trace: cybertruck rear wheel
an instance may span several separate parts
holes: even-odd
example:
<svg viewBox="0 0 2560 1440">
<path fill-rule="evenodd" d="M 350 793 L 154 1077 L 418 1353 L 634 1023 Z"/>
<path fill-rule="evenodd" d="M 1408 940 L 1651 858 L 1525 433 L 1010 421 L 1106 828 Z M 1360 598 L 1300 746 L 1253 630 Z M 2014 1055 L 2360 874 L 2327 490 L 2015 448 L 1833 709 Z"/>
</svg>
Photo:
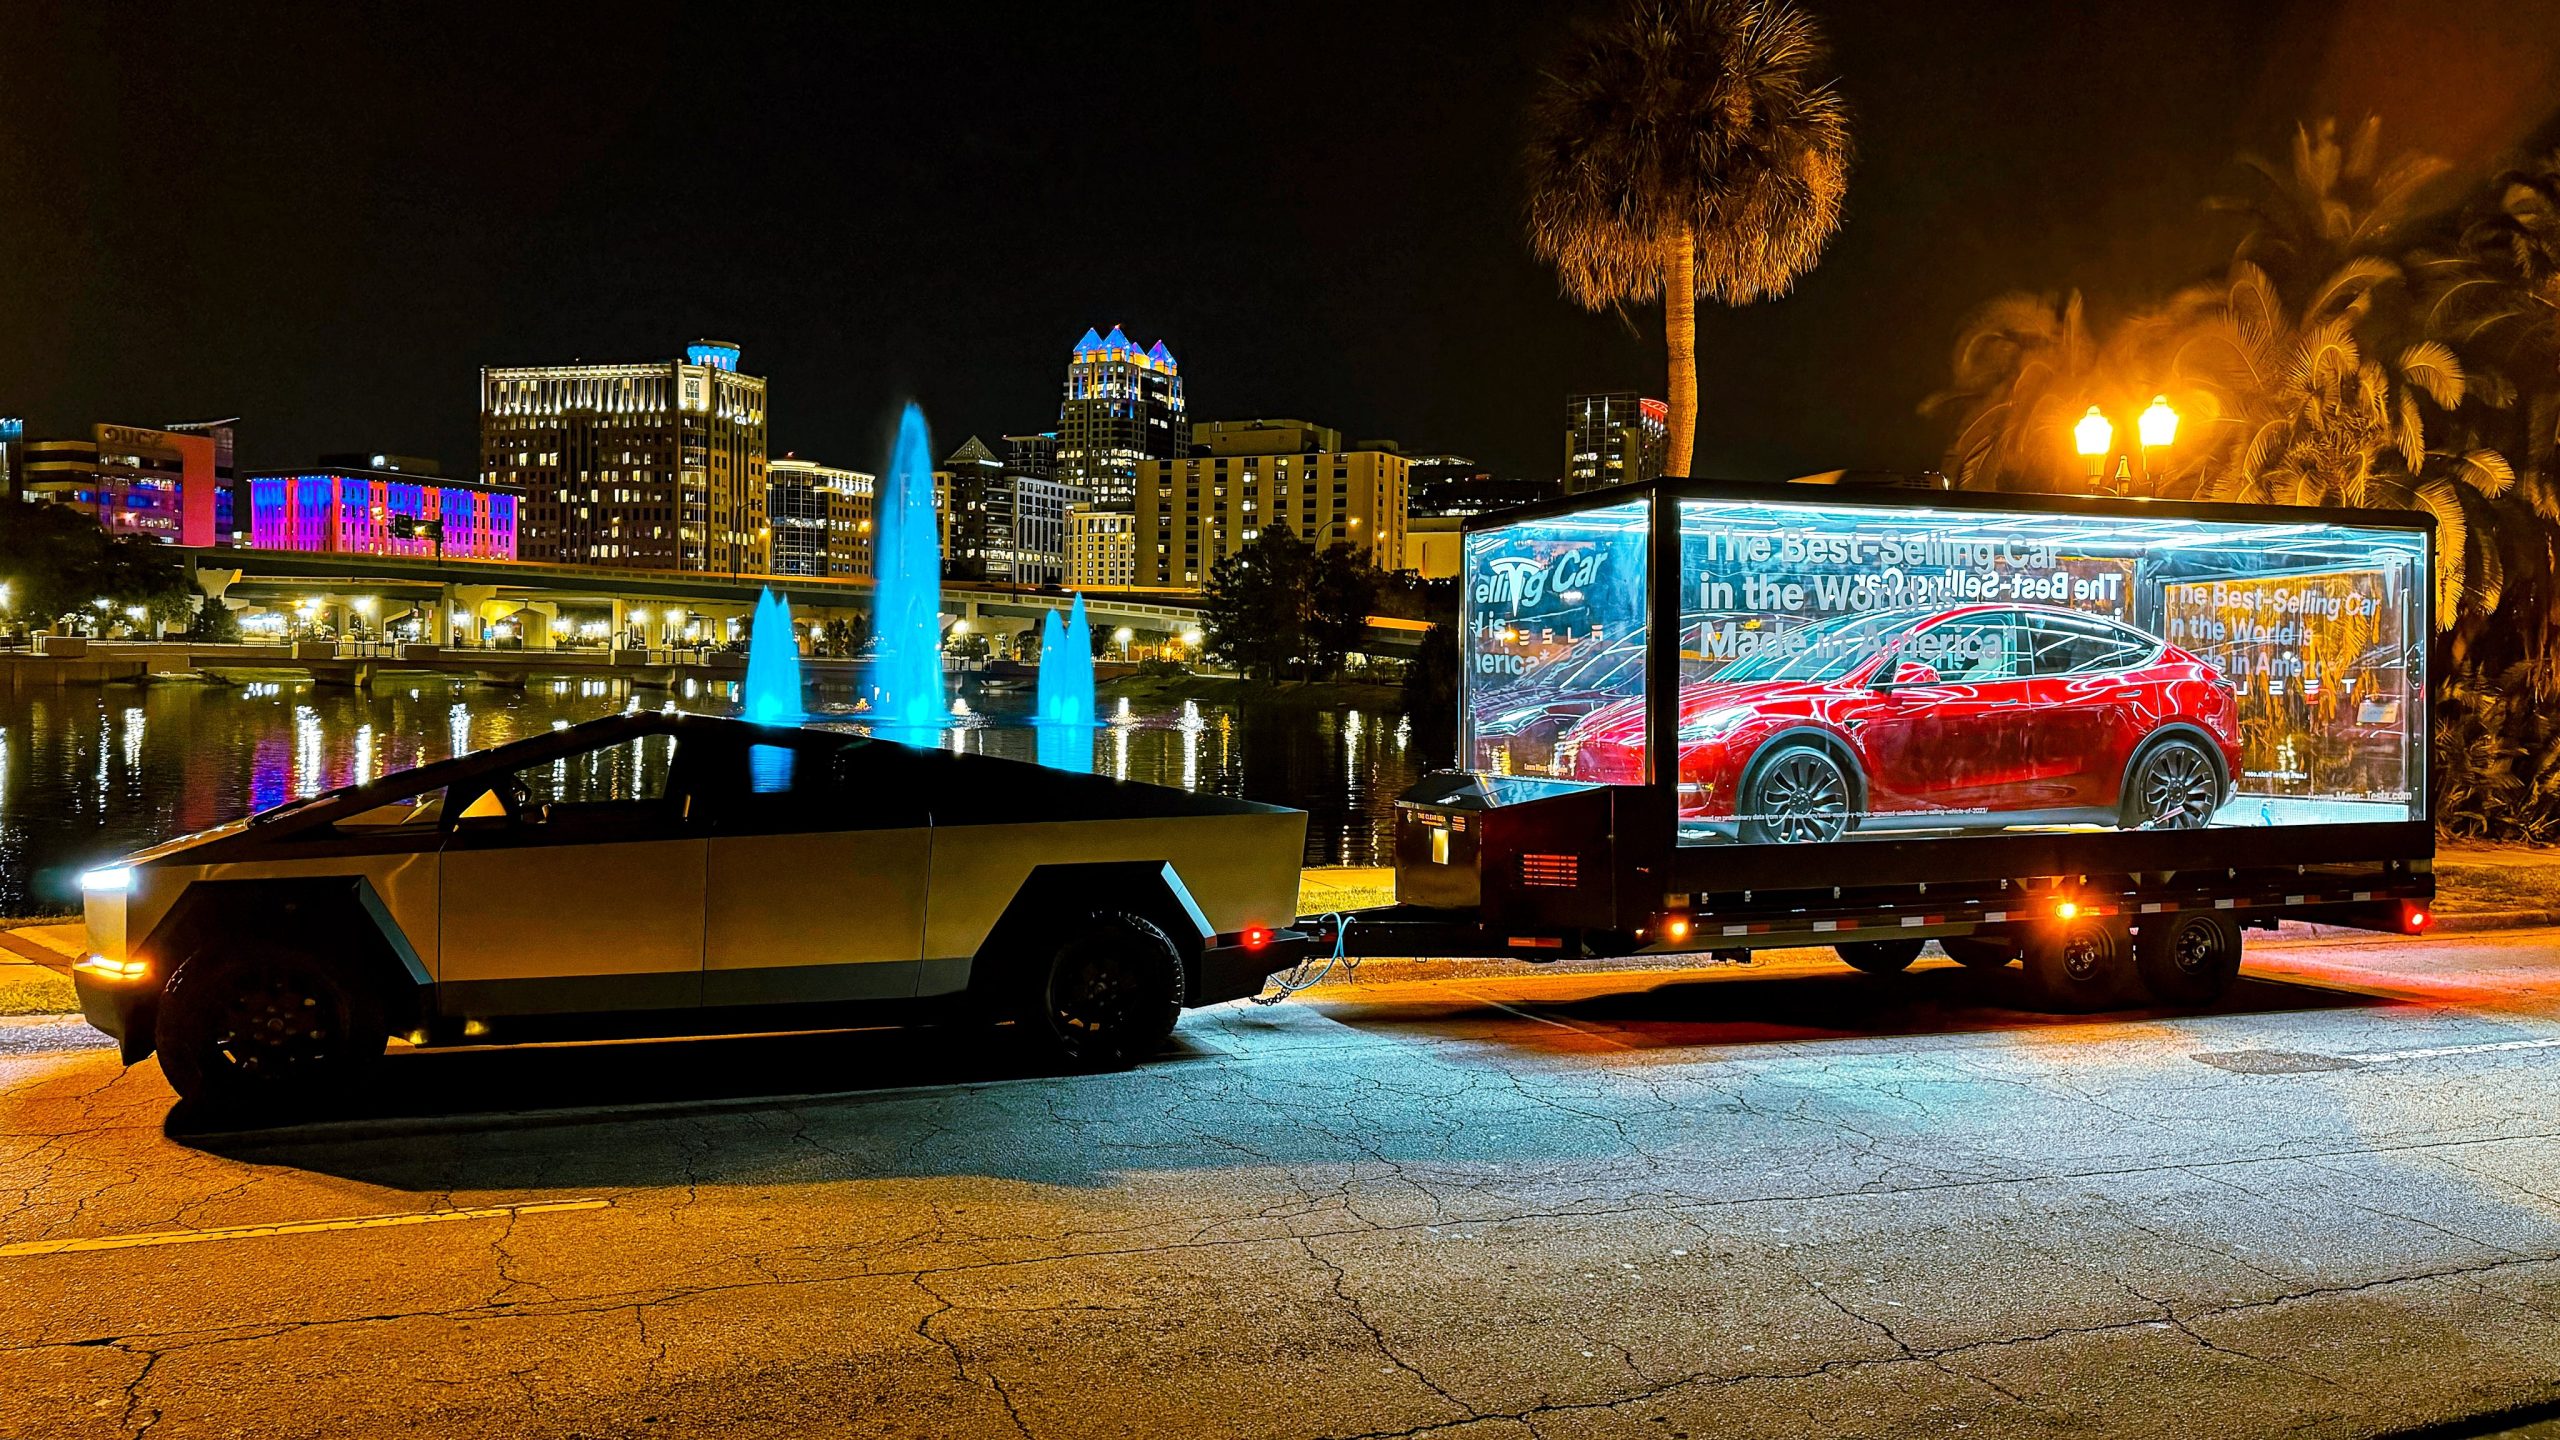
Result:
<svg viewBox="0 0 2560 1440">
<path fill-rule="evenodd" d="M 209 1114 L 240 1120 L 284 1118 L 345 1105 L 356 1097 L 384 1051 L 388 1036 L 382 1001 L 371 985 L 312 955 L 276 947 L 244 947 L 193 955 L 170 977 L 158 1009 L 154 1040 L 164 1074 L 183 1101 Z"/>
<path fill-rule="evenodd" d="M 1033 994 L 1020 1022 L 1036 1044 L 1055 1060 L 1077 1069 L 1123 1069 L 1162 1048 L 1178 1020 L 1186 984 L 1181 954 L 1165 931 L 1150 919 L 1124 912 L 1101 912 L 1079 922 L 1033 977 Z"/>
</svg>

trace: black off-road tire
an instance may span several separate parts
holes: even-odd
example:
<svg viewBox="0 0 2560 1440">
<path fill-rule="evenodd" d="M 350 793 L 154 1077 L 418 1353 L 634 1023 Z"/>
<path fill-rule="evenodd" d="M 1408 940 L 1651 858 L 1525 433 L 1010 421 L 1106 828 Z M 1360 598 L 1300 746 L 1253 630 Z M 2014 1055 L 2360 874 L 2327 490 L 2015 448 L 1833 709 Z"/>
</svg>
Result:
<svg viewBox="0 0 2560 1440">
<path fill-rule="evenodd" d="M 1918 939 L 1892 939 L 1888 940 L 1838 943 L 1834 948 L 1840 959 L 1857 970 L 1872 975 L 1886 975 L 1898 973 L 1908 968 L 1920 955 L 1926 941 Z"/>
<path fill-rule="evenodd" d="M 1744 816 L 1738 831 L 1741 842 L 1759 844 L 1824 843 L 1845 837 L 1855 827 L 1858 789 L 1854 778 L 1840 760 L 1819 745 L 1786 741 L 1755 761 L 1739 799 Z"/>
<path fill-rule="evenodd" d="M 348 1109 L 360 1102 L 389 1038 L 383 998 L 366 977 L 312 954 L 280 947 L 242 946 L 194 954 L 169 977 L 157 1010 L 154 1044 L 165 1076 L 183 1101 L 200 1113 L 240 1122 L 277 1119 Z"/>
<path fill-rule="evenodd" d="M 1938 943 L 1946 955 L 1968 969 L 1993 970 L 2005 968 L 2018 958 L 2018 949 L 2005 939 L 1980 936 L 1943 937 Z"/>
<path fill-rule="evenodd" d="M 2194 739 L 2172 734 L 2145 746 L 2127 774 L 2119 809 L 2119 828 L 2127 830 L 2185 830 L 2206 828 L 2221 804 L 2226 784 L 2219 761 Z"/>
<path fill-rule="evenodd" d="M 2031 1005 L 2050 1013 L 2082 1013 L 2124 1007 L 2138 1000 L 2138 984 L 2131 952 L 2131 935 L 2121 923 L 2106 917 L 2084 917 L 2032 927 L 2023 938 L 2021 958 Z"/>
<path fill-rule="evenodd" d="M 2187 1007 L 2208 1005 L 2220 999 L 2236 980 L 2242 956 L 2242 931 L 2224 914 L 2209 910 L 2191 910 L 2147 917 L 2136 934 L 2134 951 L 2139 979 L 2152 998 L 2165 1005 Z"/>
<path fill-rule="evenodd" d="M 1159 924 L 1131 912 L 1096 912 L 1070 927 L 1062 943 L 1033 970 L 1019 1023 L 1032 1043 L 1049 1058 L 1070 1069 L 1097 1070 L 1125 1068 L 1161 1050 L 1178 1021 L 1185 989 L 1184 964 L 1180 950 Z"/>
</svg>

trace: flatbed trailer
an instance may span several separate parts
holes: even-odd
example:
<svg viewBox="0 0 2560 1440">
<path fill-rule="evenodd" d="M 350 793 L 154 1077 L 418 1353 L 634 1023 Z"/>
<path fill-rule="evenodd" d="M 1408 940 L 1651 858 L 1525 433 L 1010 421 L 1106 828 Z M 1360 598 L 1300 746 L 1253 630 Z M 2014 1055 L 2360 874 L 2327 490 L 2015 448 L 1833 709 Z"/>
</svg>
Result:
<svg viewBox="0 0 2560 1440">
<path fill-rule="evenodd" d="M 1479 518 L 1466 527 L 1462 581 L 1460 771 L 1431 776 L 1398 801 L 1395 905 L 1299 921 L 1321 949 L 1364 955 L 1574 956 L 1687 953 L 1737 959 L 1755 950 L 1827 944 L 1863 971 L 1898 971 L 1932 941 L 1969 966 L 2023 964 L 2038 1000 L 2056 1010 L 2211 1002 L 2237 975 L 2243 933 L 2290 919 L 2403 934 L 2426 929 L 2433 903 L 2433 827 L 2426 800 L 2431 521 L 2402 513 L 1666 480 Z"/>
</svg>

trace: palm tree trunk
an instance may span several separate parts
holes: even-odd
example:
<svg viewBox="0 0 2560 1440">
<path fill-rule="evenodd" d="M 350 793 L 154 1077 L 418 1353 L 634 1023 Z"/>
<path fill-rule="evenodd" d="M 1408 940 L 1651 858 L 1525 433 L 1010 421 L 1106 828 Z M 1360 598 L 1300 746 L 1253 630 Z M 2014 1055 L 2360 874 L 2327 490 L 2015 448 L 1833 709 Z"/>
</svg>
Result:
<svg viewBox="0 0 2560 1440">
<path fill-rule="evenodd" d="M 1666 241 L 1665 270 L 1666 339 L 1669 357 L 1666 475 L 1688 477 L 1691 473 L 1697 410 L 1695 242 L 1692 233 L 1685 225 Z"/>
</svg>

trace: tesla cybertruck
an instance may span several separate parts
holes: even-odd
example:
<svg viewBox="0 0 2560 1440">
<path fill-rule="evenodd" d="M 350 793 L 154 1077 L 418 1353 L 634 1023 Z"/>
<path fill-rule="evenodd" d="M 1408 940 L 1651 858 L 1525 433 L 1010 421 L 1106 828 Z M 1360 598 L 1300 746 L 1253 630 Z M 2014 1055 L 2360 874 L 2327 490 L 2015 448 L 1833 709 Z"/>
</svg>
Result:
<svg viewBox="0 0 2560 1440">
<path fill-rule="evenodd" d="M 1126 1065 L 1162 1046 L 1183 1009 L 1249 996 L 1298 959 L 1306 940 L 1292 928 L 1306 816 L 1278 807 L 811 729 L 669 713 L 626 713 L 312 796 L 126 857 L 83 876 L 89 952 L 73 970 L 84 1012 L 134 1063 L 156 1051 L 177 1093 L 212 1110 L 278 1110 L 351 1093 L 394 1035 L 419 1045 L 837 1027 L 899 1018 L 999 1021 L 1072 1068 Z"/>
</svg>

